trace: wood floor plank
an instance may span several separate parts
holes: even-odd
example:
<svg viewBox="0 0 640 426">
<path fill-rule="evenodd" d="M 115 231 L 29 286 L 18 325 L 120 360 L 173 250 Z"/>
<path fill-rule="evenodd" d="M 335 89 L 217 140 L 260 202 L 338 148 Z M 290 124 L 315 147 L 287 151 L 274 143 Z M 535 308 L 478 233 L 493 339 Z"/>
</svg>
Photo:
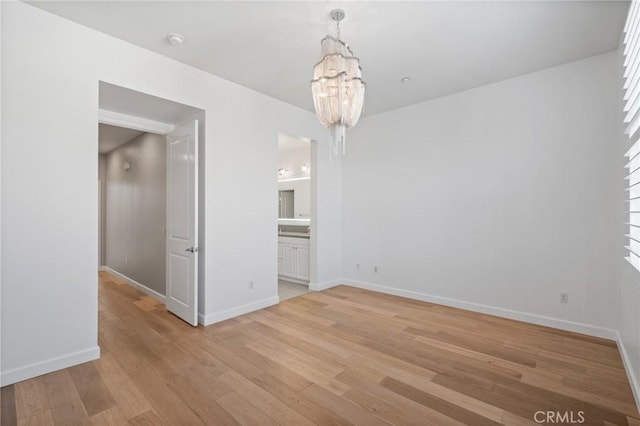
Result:
<svg viewBox="0 0 640 426">
<path fill-rule="evenodd" d="M 252 379 L 253 382 L 291 408 L 298 411 L 302 415 L 319 425 L 338 426 L 351 425 L 352 423 L 339 416 L 327 407 L 322 406 L 304 395 L 298 390 L 279 380 L 279 379 L 268 374 L 263 374 Z"/>
<path fill-rule="evenodd" d="M 16 408 L 17 416 L 20 418 L 33 416 L 39 414 L 39 412 L 48 410 L 49 406 L 48 399 L 46 395 L 46 391 L 41 377 L 36 377 L 36 378 L 21 382 L 14 385 L 15 391 Z"/>
<path fill-rule="evenodd" d="M 381 384 L 388 389 L 414 401 L 438 411 L 450 417 L 457 419 L 466 424 L 479 425 L 477 426 L 488 425 L 499 425 L 502 418 L 502 411 L 499 411 L 499 419 L 495 420 L 476 413 L 476 411 L 464 406 L 464 402 L 460 401 L 457 403 L 423 391 L 392 378 L 386 378 Z M 494 417 L 493 413 L 489 413 L 489 417 Z"/>
<path fill-rule="evenodd" d="M 155 411 L 147 411 L 129 420 L 127 423 L 132 426 L 168 426 L 160 417 Z"/>
<path fill-rule="evenodd" d="M 121 426 L 126 424 L 127 422 L 126 418 L 118 407 L 114 407 L 109 409 L 101 411 L 100 413 L 90 417 L 89 422 L 91 426 Z"/>
<path fill-rule="evenodd" d="M 299 358 L 285 351 L 280 351 L 260 342 L 254 342 L 247 346 L 278 363 L 283 367 L 290 369 L 311 382 L 316 384 L 338 395 L 342 394 L 348 390 L 348 387 L 333 378 L 341 371 L 333 371 L 326 372 L 311 363 Z"/>
<path fill-rule="evenodd" d="M 103 379 L 117 405 L 126 419 L 132 419 L 144 413 L 152 410 L 151 405 L 137 386 L 122 368 L 111 353 L 103 353 L 99 362 L 95 363 L 96 368 L 100 375 Z"/>
<path fill-rule="evenodd" d="M 631 417 L 627 417 L 628 425 L 629 426 L 640 426 L 640 419 Z"/>
<path fill-rule="evenodd" d="M 129 419 L 128 424 L 132 426 L 167 426 L 167 424 L 162 420 L 158 414 L 153 411 L 148 411 L 141 414 L 135 417 L 136 418 Z"/>
<path fill-rule="evenodd" d="M 301 390 L 309 386 L 312 382 L 301 375 L 270 358 L 246 346 L 234 344 L 233 342 L 227 342 L 226 347 L 240 358 L 254 367 L 258 368 L 261 372 L 258 376 L 266 373 L 285 383 L 289 386 L 297 390 Z M 244 376 L 250 378 L 258 377 L 255 375 L 252 374 Z"/>
<path fill-rule="evenodd" d="M 412 419 L 419 419 L 425 424 L 430 424 L 442 426 L 459 425 L 462 423 L 435 410 L 412 400 L 390 390 L 382 386 L 376 386 L 376 383 L 367 382 L 366 378 L 360 377 L 350 371 L 341 374 L 338 378 L 347 384 L 349 384 L 352 389 L 356 389 L 382 401 L 390 404 L 405 413 L 409 413 Z M 348 390 L 347 394 L 354 396 Z"/>
<path fill-rule="evenodd" d="M 2 388 L 1 425 L 232 425 L 431 425 L 440 426 L 479 425 L 534 425 L 536 411 L 585 412 L 585 425 L 640 425 L 640 419 L 616 342 L 603 339 L 346 286 L 308 293 L 271 307 L 205 327 L 192 327 L 165 310 L 164 305 L 107 273 L 99 273 L 98 330 L 102 359 Z"/>
<path fill-rule="evenodd" d="M 39 411 L 31 416 L 19 419 L 18 426 L 54 426 L 55 424 L 53 419 L 51 409 Z"/>
<path fill-rule="evenodd" d="M 320 386 L 312 384 L 303 391 L 306 396 L 320 404 L 328 407 L 337 414 L 355 425 L 362 426 L 387 426 L 391 424 L 391 421 L 387 421 L 376 415 L 372 414 L 357 404 L 345 398 L 340 397 Z"/>
<path fill-rule="evenodd" d="M 420 426 L 424 424 L 424 419 L 412 415 L 395 406 L 391 403 L 376 397 L 362 390 L 352 388 L 344 394 L 345 398 L 353 402 L 367 411 L 372 414 L 380 416 L 395 425 L 409 425 Z"/>
<path fill-rule="evenodd" d="M 169 424 L 177 424 L 184 423 L 196 425 L 205 424 L 184 402 L 171 388 L 168 383 L 154 367 L 149 368 L 133 373 L 132 379 L 144 394 L 156 412 Z"/>
<path fill-rule="evenodd" d="M 83 407 L 76 403 L 70 403 L 55 406 L 51 410 L 51 416 L 55 426 L 82 426 L 89 425 L 89 419 Z"/>
<path fill-rule="evenodd" d="M 231 371 L 221 376 L 222 380 L 237 393 L 251 401 L 251 403 L 271 417 L 278 420 L 278 423 L 295 426 L 300 425 L 312 426 L 314 424 L 305 417 L 289 407 L 273 396 L 252 382 L 236 372 Z"/>
<path fill-rule="evenodd" d="M 45 388 L 51 410 L 51 416 L 55 425 L 60 426 L 85 425 L 89 423 L 89 418 L 77 389 L 72 379 L 68 369 L 65 369 L 42 376 L 42 380 Z"/>
<path fill-rule="evenodd" d="M 240 424 L 250 426 L 273 426 L 278 425 L 278 423 L 246 399 L 234 392 L 232 392 L 218 399 L 218 401 Z"/>
<path fill-rule="evenodd" d="M 82 401 L 86 411 L 90 417 L 95 415 L 115 406 L 115 402 L 111 394 L 93 363 L 86 363 L 69 368 L 69 372 Z"/>
<path fill-rule="evenodd" d="M 15 385 L 10 385 L 2 388 L 0 394 L 0 424 L 10 426 L 17 425 L 18 419 L 16 406 L 15 391 Z"/>
</svg>

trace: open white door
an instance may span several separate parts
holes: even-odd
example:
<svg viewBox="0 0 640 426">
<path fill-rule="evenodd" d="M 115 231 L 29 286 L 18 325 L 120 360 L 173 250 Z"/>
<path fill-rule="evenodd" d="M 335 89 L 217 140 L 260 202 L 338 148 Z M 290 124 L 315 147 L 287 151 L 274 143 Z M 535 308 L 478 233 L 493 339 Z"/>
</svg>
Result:
<svg viewBox="0 0 640 426">
<path fill-rule="evenodd" d="M 195 120 L 177 128 L 167 135 L 167 198 L 166 281 L 166 308 L 193 326 L 198 325 L 197 308 L 198 304 L 197 300 L 198 236 L 197 206 L 198 162 L 198 139 L 197 134 L 198 122 Z"/>
</svg>

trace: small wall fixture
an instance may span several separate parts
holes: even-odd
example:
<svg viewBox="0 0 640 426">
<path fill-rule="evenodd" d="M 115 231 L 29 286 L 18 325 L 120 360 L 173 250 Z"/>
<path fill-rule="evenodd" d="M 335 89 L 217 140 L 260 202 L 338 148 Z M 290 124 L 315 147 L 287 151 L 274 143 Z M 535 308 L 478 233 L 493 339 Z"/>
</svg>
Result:
<svg viewBox="0 0 640 426">
<path fill-rule="evenodd" d="M 131 166 L 129 162 L 124 162 L 123 165 L 123 169 L 124 171 L 128 171 L 130 170 Z"/>
<path fill-rule="evenodd" d="M 175 33 L 171 33 L 167 35 L 167 39 L 171 45 L 182 45 L 184 41 L 184 37 L 182 35 Z"/>
</svg>

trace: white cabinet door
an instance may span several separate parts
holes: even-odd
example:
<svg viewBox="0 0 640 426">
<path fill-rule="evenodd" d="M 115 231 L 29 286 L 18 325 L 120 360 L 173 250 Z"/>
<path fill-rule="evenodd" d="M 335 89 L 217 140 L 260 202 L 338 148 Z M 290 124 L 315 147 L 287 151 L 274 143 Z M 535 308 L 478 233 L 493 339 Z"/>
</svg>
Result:
<svg viewBox="0 0 640 426">
<path fill-rule="evenodd" d="M 309 249 L 307 244 L 306 246 L 302 245 L 298 246 L 295 251 L 296 253 L 295 260 L 296 258 L 296 278 L 304 280 L 309 280 Z"/>
<path fill-rule="evenodd" d="M 287 277 L 302 281 L 309 281 L 310 270 L 309 249 L 309 240 L 307 239 L 280 237 L 278 247 L 278 274 L 283 277 Z"/>
<path fill-rule="evenodd" d="M 294 246 L 290 244 L 281 244 L 282 250 L 282 275 L 287 276 L 296 277 L 296 261 L 295 257 L 296 251 Z"/>
</svg>

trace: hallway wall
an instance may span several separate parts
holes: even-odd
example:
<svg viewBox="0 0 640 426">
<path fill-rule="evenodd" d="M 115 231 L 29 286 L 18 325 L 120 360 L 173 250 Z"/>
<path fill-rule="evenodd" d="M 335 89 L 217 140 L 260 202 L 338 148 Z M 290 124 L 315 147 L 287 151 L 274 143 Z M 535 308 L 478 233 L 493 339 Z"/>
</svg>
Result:
<svg viewBox="0 0 640 426">
<path fill-rule="evenodd" d="M 106 155 L 106 189 L 105 196 L 106 218 L 106 266 L 130 278 L 162 295 L 165 295 L 165 244 L 166 208 L 166 136 L 148 133 L 144 134 L 118 147 Z M 129 164 L 129 169 L 125 170 L 124 164 Z"/>
</svg>

